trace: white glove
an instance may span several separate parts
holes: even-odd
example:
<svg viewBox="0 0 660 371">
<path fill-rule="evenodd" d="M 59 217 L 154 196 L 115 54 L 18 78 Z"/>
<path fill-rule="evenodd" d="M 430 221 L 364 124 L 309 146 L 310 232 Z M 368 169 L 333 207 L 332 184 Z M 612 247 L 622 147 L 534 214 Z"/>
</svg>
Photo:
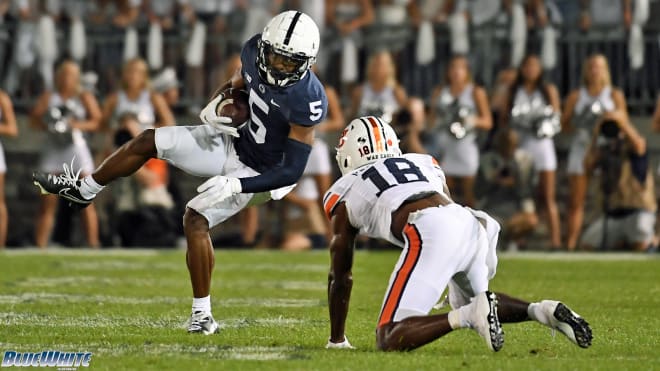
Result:
<svg viewBox="0 0 660 371">
<path fill-rule="evenodd" d="M 232 118 L 224 116 L 219 116 L 217 112 L 221 111 L 223 105 L 233 103 L 233 99 L 224 99 L 224 94 L 220 94 L 210 101 L 201 111 L 199 115 L 200 118 L 203 123 L 213 126 L 217 131 L 228 134 L 235 137 L 239 137 L 238 129 L 227 125 L 232 123 Z"/>
<path fill-rule="evenodd" d="M 344 335 L 345 340 L 343 342 L 339 343 L 335 343 L 328 339 L 328 343 L 327 343 L 325 348 L 328 349 L 356 349 L 350 343 L 347 337 L 345 336 Z"/>
<path fill-rule="evenodd" d="M 199 209 L 208 207 L 208 206 L 217 204 L 239 193 L 243 190 L 239 179 L 234 177 L 228 177 L 219 175 L 211 178 L 206 181 L 197 188 L 199 195 L 189 202 L 189 205 L 194 209 Z"/>
</svg>

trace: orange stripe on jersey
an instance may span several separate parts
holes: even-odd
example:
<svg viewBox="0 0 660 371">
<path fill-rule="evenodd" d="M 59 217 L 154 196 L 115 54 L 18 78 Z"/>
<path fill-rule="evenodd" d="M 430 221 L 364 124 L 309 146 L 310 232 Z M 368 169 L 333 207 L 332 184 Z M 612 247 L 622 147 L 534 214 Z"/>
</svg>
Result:
<svg viewBox="0 0 660 371">
<path fill-rule="evenodd" d="M 398 307 L 406 286 L 415 267 L 419 259 L 422 245 L 421 237 L 416 227 L 412 224 L 407 224 L 403 231 L 403 233 L 407 240 L 407 252 L 403 262 L 397 273 L 384 304 L 379 320 L 378 328 L 393 321 L 394 316 Z"/>
<path fill-rule="evenodd" d="M 383 145 L 383 140 L 381 134 L 381 129 L 376 120 L 374 117 L 369 116 L 367 118 L 371 125 L 371 131 L 374 137 L 376 144 L 375 152 L 376 151 L 382 151 L 384 150 Z"/>
<path fill-rule="evenodd" d="M 431 157 L 432 159 L 432 163 L 437 166 L 440 166 L 439 162 L 433 157 Z"/>
<path fill-rule="evenodd" d="M 331 194 L 330 195 L 324 206 L 326 216 L 330 219 L 331 218 L 331 214 L 338 201 L 340 197 L 338 194 Z"/>
</svg>

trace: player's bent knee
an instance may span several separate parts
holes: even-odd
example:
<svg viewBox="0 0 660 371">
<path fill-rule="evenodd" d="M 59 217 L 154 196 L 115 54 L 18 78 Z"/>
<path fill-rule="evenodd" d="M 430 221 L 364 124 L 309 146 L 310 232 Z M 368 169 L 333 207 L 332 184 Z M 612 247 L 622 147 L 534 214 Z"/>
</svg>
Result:
<svg viewBox="0 0 660 371">
<path fill-rule="evenodd" d="M 183 219 L 184 232 L 187 234 L 192 233 L 208 233 L 209 229 L 209 224 L 206 218 L 202 215 L 196 211 L 190 208 L 186 208 L 186 210 Z"/>
<path fill-rule="evenodd" d="M 376 343 L 378 350 L 385 351 L 402 351 L 407 349 L 401 348 L 401 344 L 397 344 L 396 340 L 391 336 L 393 328 L 396 324 L 395 322 L 391 322 L 385 324 L 378 327 L 376 331 Z"/>
<path fill-rule="evenodd" d="M 134 152 L 139 154 L 148 155 L 152 157 L 156 157 L 157 153 L 155 141 L 155 129 L 146 129 L 139 134 L 132 140 L 128 142 L 128 149 Z"/>
</svg>

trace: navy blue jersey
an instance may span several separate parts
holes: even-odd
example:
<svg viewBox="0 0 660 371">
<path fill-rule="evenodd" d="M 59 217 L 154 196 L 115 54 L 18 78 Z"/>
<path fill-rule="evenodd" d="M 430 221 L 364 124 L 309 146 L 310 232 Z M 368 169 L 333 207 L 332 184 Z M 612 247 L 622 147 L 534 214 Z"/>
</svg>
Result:
<svg viewBox="0 0 660 371">
<path fill-rule="evenodd" d="M 310 71 L 298 82 L 286 88 L 271 86 L 260 79 L 256 63 L 258 53 L 257 42 L 262 35 L 258 34 L 248 41 L 244 46 L 241 53 L 242 75 L 249 96 L 250 120 L 239 129 L 240 137 L 234 140 L 235 148 L 241 162 L 257 171 L 262 172 L 281 163 L 291 123 L 304 126 L 313 126 L 323 121 L 327 113 L 327 98 L 323 86 L 315 75 Z"/>
</svg>

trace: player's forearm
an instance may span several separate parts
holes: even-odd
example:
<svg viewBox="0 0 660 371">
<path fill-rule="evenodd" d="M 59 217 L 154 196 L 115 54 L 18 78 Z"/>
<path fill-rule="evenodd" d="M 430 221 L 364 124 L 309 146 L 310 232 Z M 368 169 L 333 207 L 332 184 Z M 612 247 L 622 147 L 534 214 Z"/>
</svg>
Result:
<svg viewBox="0 0 660 371">
<path fill-rule="evenodd" d="M 310 145 L 294 140 L 288 138 L 284 158 L 283 164 L 270 169 L 262 174 L 252 177 L 240 179 L 241 185 L 241 193 L 257 193 L 264 192 L 288 186 L 297 182 L 303 174 L 311 149 Z"/>
<path fill-rule="evenodd" d="M 344 341 L 345 329 L 345 324 L 347 316 L 351 292 L 352 290 L 352 277 L 350 273 L 342 277 L 338 278 L 331 273 L 328 278 L 328 299 L 331 328 L 331 333 L 330 340 L 336 343 Z"/>
<path fill-rule="evenodd" d="M 330 246 L 331 262 L 332 266 L 328 278 L 328 297 L 329 311 L 331 326 L 331 336 L 330 340 L 334 342 L 340 342 L 344 340 L 345 330 L 345 323 L 347 316 L 353 280 L 351 271 L 353 258 L 352 240 L 343 234 L 337 234 L 332 240 Z"/>
</svg>

